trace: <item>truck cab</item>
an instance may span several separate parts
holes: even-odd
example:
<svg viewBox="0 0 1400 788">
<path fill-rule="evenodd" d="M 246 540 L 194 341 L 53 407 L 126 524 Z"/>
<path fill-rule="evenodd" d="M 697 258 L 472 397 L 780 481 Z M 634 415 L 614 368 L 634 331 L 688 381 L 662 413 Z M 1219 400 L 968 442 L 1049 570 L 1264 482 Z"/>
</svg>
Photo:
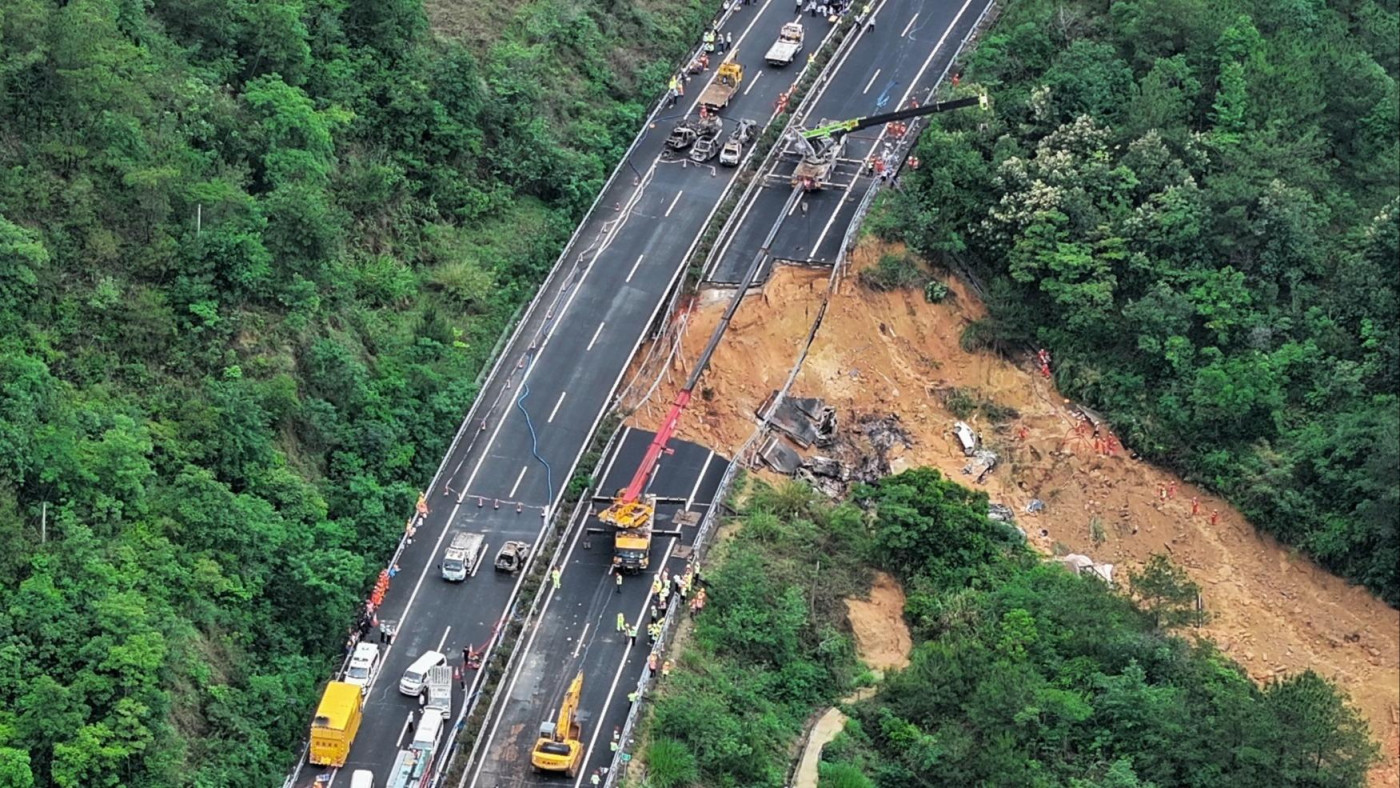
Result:
<svg viewBox="0 0 1400 788">
<path fill-rule="evenodd" d="M 442 578 L 454 582 L 461 582 L 473 573 L 482 553 L 484 540 L 483 535 L 458 531 L 453 537 L 440 565 Z"/>
<path fill-rule="evenodd" d="M 648 525 L 641 528 L 617 532 L 614 539 L 614 554 L 613 561 L 618 570 L 630 574 L 634 574 L 648 569 L 651 543 L 651 530 Z"/>
</svg>

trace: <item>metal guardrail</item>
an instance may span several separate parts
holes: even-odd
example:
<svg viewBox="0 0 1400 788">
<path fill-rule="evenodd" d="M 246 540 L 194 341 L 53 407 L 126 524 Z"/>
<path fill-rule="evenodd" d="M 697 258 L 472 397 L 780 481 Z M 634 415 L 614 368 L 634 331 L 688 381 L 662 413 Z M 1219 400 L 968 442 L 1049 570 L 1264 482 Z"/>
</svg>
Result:
<svg viewBox="0 0 1400 788">
<path fill-rule="evenodd" d="M 841 272 L 857 237 L 860 226 L 883 185 L 878 179 L 868 186 L 846 232 L 828 280 L 828 289 L 800 353 L 783 384 L 752 434 L 731 460 L 716 491 L 714 501 L 701 523 L 694 542 L 695 561 L 697 566 L 703 560 L 710 532 L 718 519 L 722 500 L 728 496 L 737 473 L 747 464 L 745 459 L 770 428 L 771 420 L 781 401 L 790 391 L 803 365 L 824 316 L 827 305 L 841 277 Z M 604 784 L 608 788 L 613 788 L 624 776 L 636 744 L 634 737 L 641 715 L 642 701 L 654 679 L 645 670 L 638 681 L 635 691 L 638 702 L 632 704 L 622 728 L 621 740 L 624 744 L 617 751 Z M 975 39 L 988 15 L 996 6 L 995 2 L 989 2 L 968 34 L 963 38 L 946 67 L 925 97 L 925 101 L 931 100 L 968 44 Z M 683 608 L 673 598 L 668 604 L 659 645 L 663 650 L 669 648 L 674 631 L 683 615 Z M 915 144 L 924 124 L 920 125 L 901 142 L 898 159 L 900 169 Z M 791 118 L 796 118 L 798 114 L 795 110 Z"/>
<path fill-rule="evenodd" d="M 630 158 L 666 104 L 666 98 L 664 94 L 657 99 L 628 148 L 615 166 L 568 240 L 546 278 L 528 304 L 522 317 L 519 308 L 512 320 L 513 324 L 507 338 L 494 347 L 485 386 L 479 389 L 424 494 L 429 499 L 436 488 L 448 462 L 454 455 L 469 425 L 476 423 L 483 400 L 480 395 L 496 380 L 506 358 L 504 351 L 512 346 L 536 313 L 545 296 L 567 267 L 571 276 L 581 270 L 582 256 L 592 249 L 585 249 L 572 267 L 564 265 L 572 253 L 580 235 L 592 219 L 603 197 L 613 185 L 625 166 L 631 167 Z M 394 568 L 408 543 L 409 533 L 422 523 L 423 518 L 416 514 L 407 521 L 404 532 L 385 568 Z M 310 744 L 307 740 L 300 751 L 295 765 L 284 781 L 283 788 L 291 788 L 305 765 Z M 536 340 L 548 330 L 554 310 L 571 288 L 566 284 L 556 294 L 536 335 Z M 504 399 L 508 389 L 502 389 L 486 408 L 488 417 Z M 716 22 L 721 24 L 731 16 L 734 10 L 727 2 Z M 342 674 L 349 661 L 348 652 L 334 675 Z M 699 45 L 689 53 L 685 63 L 697 56 L 703 47 Z M 468 448 L 469 452 L 482 430 L 478 430 Z"/>
<path fill-rule="evenodd" d="M 593 491 L 590 486 L 580 499 L 580 504 L 576 505 L 567 525 L 559 534 L 559 538 L 535 595 L 520 625 L 520 632 L 527 631 L 550 585 L 548 581 L 549 573 L 557 564 L 562 553 L 558 548 L 567 541 L 565 537 L 576 527 L 581 513 L 586 513 L 589 507 L 582 505 Z M 434 785 L 440 784 L 440 780 L 446 776 L 461 744 L 459 737 L 468 719 L 475 710 L 483 690 L 478 690 L 472 704 L 464 703 L 453 729 L 453 740 Z M 508 626 L 502 626 L 482 662 L 485 671 L 507 633 Z M 501 681 L 510 676 L 520 650 L 514 649 L 500 671 Z M 493 693 L 482 718 L 483 724 L 490 718 L 502 693 Z M 479 735 L 473 740 L 467 763 L 474 762 L 483 739 Z M 528 574 L 533 568 L 534 557 L 541 551 L 532 551 L 531 557 L 521 571 Z M 604 449 L 603 457 L 612 448 L 617 431 Z M 462 778 L 458 783 L 459 788 L 464 785 L 469 769 L 464 769 Z M 483 677 L 479 684 L 483 689 L 489 681 L 489 674 Z M 514 618 L 514 602 L 511 611 L 503 620 L 508 621 Z"/>
</svg>

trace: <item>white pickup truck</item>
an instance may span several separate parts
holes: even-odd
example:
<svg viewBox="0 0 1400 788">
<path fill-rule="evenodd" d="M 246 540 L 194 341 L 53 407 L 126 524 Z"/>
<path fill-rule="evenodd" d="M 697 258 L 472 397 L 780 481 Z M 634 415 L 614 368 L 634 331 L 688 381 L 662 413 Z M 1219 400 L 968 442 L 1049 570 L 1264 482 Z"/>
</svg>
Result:
<svg viewBox="0 0 1400 788">
<path fill-rule="evenodd" d="M 768 51 L 765 56 L 765 61 L 772 66 L 779 67 L 791 64 L 802 50 L 804 37 L 804 28 L 799 22 L 790 22 L 783 25 L 777 40 Z"/>
<path fill-rule="evenodd" d="M 443 557 L 440 567 L 442 577 L 449 581 L 458 582 L 463 581 L 474 572 L 484 547 L 484 535 L 476 533 L 457 532 L 454 536 Z"/>
</svg>

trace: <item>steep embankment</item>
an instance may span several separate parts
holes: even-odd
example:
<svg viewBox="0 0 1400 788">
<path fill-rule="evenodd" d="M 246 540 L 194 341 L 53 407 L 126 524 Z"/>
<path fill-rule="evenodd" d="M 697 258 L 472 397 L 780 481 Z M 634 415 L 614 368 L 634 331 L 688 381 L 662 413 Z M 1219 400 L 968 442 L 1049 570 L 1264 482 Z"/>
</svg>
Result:
<svg viewBox="0 0 1400 788">
<path fill-rule="evenodd" d="M 1096 455 L 1092 441 L 1076 434 L 1073 414 L 1047 379 L 990 354 L 965 352 L 958 343 L 962 327 L 982 315 L 982 307 L 960 282 L 949 281 L 954 295 L 943 305 L 929 305 L 918 292 L 872 292 L 856 284 L 855 273 L 876 261 L 884 249 L 866 245 L 854 254 L 852 270 L 835 295 L 793 390 L 796 395 L 826 397 L 848 424 L 859 413 L 896 414 L 913 439 L 910 448 L 896 446 L 890 459 L 895 470 L 927 464 L 971 485 L 960 472 L 966 461 L 950 431 L 955 407 L 1005 460 L 984 484 L 993 502 L 1009 504 L 1037 547 L 1046 552 L 1081 552 L 1128 570 L 1155 552 L 1166 552 L 1202 586 L 1211 621 L 1201 630 L 1259 681 L 1310 668 L 1340 684 L 1368 720 L 1387 762 L 1373 773 L 1373 785 L 1396 785 L 1397 737 L 1400 722 L 1400 615 L 1359 587 L 1349 585 L 1257 531 L 1225 502 L 1142 461 Z M 825 272 L 782 267 L 761 293 L 747 297 L 702 384 L 709 394 L 698 398 L 681 427 L 682 436 L 733 452 L 753 430 L 753 411 L 785 378 L 825 290 Z M 722 300 L 699 301 L 690 312 L 683 357 L 693 359 L 723 310 Z M 651 401 L 666 402 L 677 383 L 663 380 Z M 1020 415 L 993 425 L 986 414 L 1010 408 Z M 633 417 L 641 425 L 656 426 L 659 407 Z M 1027 515 L 1024 508 L 1033 498 L 1045 502 L 1041 515 Z M 1191 499 L 1198 500 L 1199 514 L 1191 517 Z"/>
</svg>

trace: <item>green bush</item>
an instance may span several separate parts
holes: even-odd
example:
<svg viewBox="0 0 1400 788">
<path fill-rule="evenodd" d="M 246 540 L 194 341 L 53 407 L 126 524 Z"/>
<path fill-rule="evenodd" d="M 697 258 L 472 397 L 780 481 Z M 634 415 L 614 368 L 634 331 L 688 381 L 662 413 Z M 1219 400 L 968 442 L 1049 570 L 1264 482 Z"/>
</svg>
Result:
<svg viewBox="0 0 1400 788">
<path fill-rule="evenodd" d="M 876 265 L 862 270 L 857 279 L 866 287 L 880 291 L 887 291 L 899 289 L 910 289 L 922 287 L 928 276 L 911 255 L 905 254 L 886 253 L 881 255 Z"/>
<path fill-rule="evenodd" d="M 924 287 L 924 294 L 925 298 L 928 303 L 941 303 L 949 296 L 950 292 L 948 285 L 943 282 L 936 279 L 931 279 Z"/>
<path fill-rule="evenodd" d="M 695 757 L 684 744 L 674 739 L 666 738 L 659 738 L 649 742 L 645 750 L 645 756 L 647 767 L 647 784 L 653 788 L 681 788 L 694 784 L 698 779 L 699 773 Z"/>
<path fill-rule="evenodd" d="M 968 58 L 962 90 L 986 89 L 995 100 L 992 110 L 940 114 L 918 143 L 917 156 L 928 164 L 903 176 L 903 189 L 880 202 L 871 224 L 902 239 L 919 255 L 953 254 L 987 286 L 988 317 L 963 331 L 962 346 L 1018 353 L 1028 344 L 1054 353 L 1056 382 L 1065 393 L 1104 411 L 1129 446 L 1223 493 L 1254 522 L 1391 603 L 1400 605 L 1400 533 L 1393 525 L 1400 502 L 1400 284 L 1394 261 L 1400 258 L 1400 122 L 1394 95 L 1400 75 L 1396 6 L 1376 0 L 1319 3 L 1298 14 L 1261 0 L 1182 0 L 1168 4 L 1027 0 L 1010 5 Z M 882 265 L 864 282 L 873 287 L 893 287 Z M 1286 92 L 1272 87 L 1282 73 L 1294 81 Z"/>
</svg>

